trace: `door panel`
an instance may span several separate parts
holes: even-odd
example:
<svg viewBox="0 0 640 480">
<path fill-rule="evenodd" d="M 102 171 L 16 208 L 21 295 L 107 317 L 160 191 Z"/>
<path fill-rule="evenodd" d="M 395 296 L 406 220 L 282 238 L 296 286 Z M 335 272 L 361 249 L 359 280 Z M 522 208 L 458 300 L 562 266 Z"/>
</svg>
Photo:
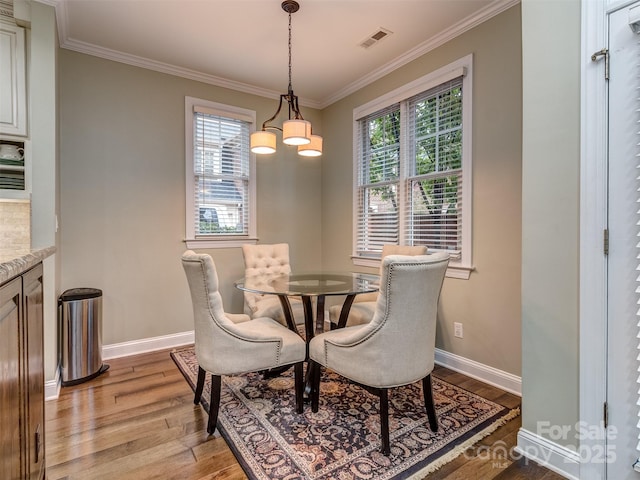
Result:
<svg viewBox="0 0 640 480">
<path fill-rule="evenodd" d="M 25 358 L 26 370 L 25 380 L 28 386 L 26 402 L 27 422 L 27 446 L 28 452 L 27 459 L 29 476 L 29 480 L 41 480 L 44 475 L 44 381 L 43 354 L 43 288 L 42 281 L 43 269 L 42 265 L 38 265 L 27 272 L 23 277 L 24 320 L 25 336 Z"/>
<path fill-rule="evenodd" d="M 629 9 L 640 4 L 636 3 L 609 14 L 609 41 L 610 63 L 609 98 L 609 186 L 608 225 L 610 237 L 610 246 L 608 260 L 608 339 L 607 398 L 610 428 L 607 446 L 612 461 L 607 464 L 607 478 L 618 480 L 638 480 L 639 476 L 632 466 L 638 456 L 636 448 L 638 441 L 638 390 L 637 377 L 638 360 L 638 301 L 640 297 L 636 291 L 640 284 L 636 279 L 640 274 L 637 269 L 640 250 L 637 245 L 640 240 L 638 190 L 640 183 L 637 179 L 640 174 L 638 153 L 640 109 L 640 57 L 639 36 L 633 33 L 629 25 Z"/>
</svg>

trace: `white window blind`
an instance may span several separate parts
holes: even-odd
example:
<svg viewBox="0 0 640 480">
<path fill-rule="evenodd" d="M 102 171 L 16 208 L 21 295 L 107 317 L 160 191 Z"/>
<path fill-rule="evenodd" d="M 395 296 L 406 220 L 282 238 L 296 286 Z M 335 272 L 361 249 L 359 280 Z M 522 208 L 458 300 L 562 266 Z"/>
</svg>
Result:
<svg viewBox="0 0 640 480">
<path fill-rule="evenodd" d="M 248 235 L 248 215 L 245 206 L 248 200 L 249 172 L 249 125 L 245 122 L 207 113 L 195 112 L 194 166 L 195 198 L 195 235 Z"/>
<path fill-rule="evenodd" d="M 447 275 L 466 279 L 471 268 L 471 69 L 472 58 L 469 56 L 354 110 L 354 262 L 369 266 L 368 259 L 379 259 L 383 244 L 424 245 L 431 251 L 445 251 L 451 254 L 450 269 L 467 272 Z"/>
<path fill-rule="evenodd" d="M 194 99 L 187 97 L 186 112 L 191 118 L 187 130 L 187 242 L 200 240 L 229 241 L 237 240 L 241 242 L 255 236 L 254 230 L 255 220 L 253 166 L 254 158 L 250 151 L 249 138 L 255 122 L 252 113 L 239 109 Z M 217 246 L 200 244 L 199 246 Z"/>
<path fill-rule="evenodd" d="M 400 108 L 398 103 L 360 120 L 360 138 L 358 144 L 358 173 L 357 212 L 357 235 L 356 246 L 358 255 L 367 256 L 381 251 L 383 243 L 397 244 L 399 240 L 399 209 L 400 155 Z"/>
<path fill-rule="evenodd" d="M 460 77 L 414 97 L 408 103 L 409 146 L 410 151 L 407 157 L 407 195 L 405 225 L 406 231 L 404 236 L 407 242 L 414 245 L 426 245 L 431 250 L 447 251 L 457 258 L 462 250 L 462 102 L 462 78 Z"/>
</svg>

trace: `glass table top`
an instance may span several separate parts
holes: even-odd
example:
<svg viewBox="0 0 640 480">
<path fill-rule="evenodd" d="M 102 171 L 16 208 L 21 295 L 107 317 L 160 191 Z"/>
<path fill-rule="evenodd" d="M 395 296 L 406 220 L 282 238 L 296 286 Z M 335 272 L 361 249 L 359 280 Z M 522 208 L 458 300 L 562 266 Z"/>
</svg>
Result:
<svg viewBox="0 0 640 480">
<path fill-rule="evenodd" d="M 319 272 L 295 273 L 287 275 L 262 274 L 243 278 L 235 282 L 235 286 L 241 290 L 264 294 L 297 295 L 311 296 L 320 295 L 347 295 L 378 291 L 380 277 L 377 275 L 348 272 Z"/>
</svg>

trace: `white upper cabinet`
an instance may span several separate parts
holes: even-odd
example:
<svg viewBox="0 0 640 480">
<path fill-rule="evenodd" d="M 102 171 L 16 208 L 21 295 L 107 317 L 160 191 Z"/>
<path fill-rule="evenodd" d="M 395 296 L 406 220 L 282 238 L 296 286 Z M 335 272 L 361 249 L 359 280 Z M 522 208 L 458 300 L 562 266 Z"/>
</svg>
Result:
<svg viewBox="0 0 640 480">
<path fill-rule="evenodd" d="M 0 21 L 0 135 L 27 136 L 27 113 L 25 67 L 26 52 L 25 45 L 25 29 L 10 22 Z"/>
</svg>

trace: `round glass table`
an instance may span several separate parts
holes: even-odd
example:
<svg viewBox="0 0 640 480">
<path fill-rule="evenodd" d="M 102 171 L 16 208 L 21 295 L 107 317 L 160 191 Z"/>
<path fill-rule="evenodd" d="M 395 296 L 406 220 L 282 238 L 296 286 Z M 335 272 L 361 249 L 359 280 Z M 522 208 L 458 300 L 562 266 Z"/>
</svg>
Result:
<svg viewBox="0 0 640 480">
<path fill-rule="evenodd" d="M 286 275 L 260 274 L 246 277 L 235 282 L 235 286 L 241 290 L 261 294 L 277 295 L 281 302 L 287 324 L 290 329 L 297 332 L 288 296 L 298 296 L 302 299 L 304 311 L 306 341 L 309 342 L 316 332 L 324 330 L 324 309 L 326 296 L 346 296 L 337 327 L 345 327 L 350 308 L 357 294 L 378 291 L 379 276 L 370 274 L 346 272 L 309 272 L 307 273 L 293 273 Z M 313 297 L 317 297 L 316 329 L 314 329 L 312 302 Z"/>
</svg>

